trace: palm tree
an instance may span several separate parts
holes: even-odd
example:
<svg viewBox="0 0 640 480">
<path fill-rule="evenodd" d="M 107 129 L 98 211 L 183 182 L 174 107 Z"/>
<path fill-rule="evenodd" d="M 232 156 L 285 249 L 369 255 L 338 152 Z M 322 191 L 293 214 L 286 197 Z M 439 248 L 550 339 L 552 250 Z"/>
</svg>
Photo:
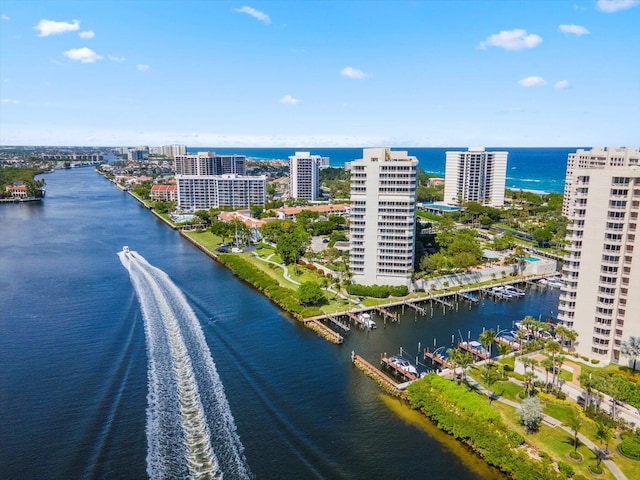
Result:
<svg viewBox="0 0 640 480">
<path fill-rule="evenodd" d="M 635 374 L 637 357 L 640 357 L 640 337 L 631 336 L 628 341 L 623 341 L 622 344 L 621 353 L 626 356 L 630 357 L 633 361 L 633 366 L 632 373 Z"/>
<path fill-rule="evenodd" d="M 596 421 L 596 431 L 595 436 L 600 442 L 600 449 L 598 453 L 598 458 L 597 465 L 599 466 L 603 458 L 606 454 L 608 450 L 608 443 L 612 436 L 612 432 L 610 427 L 605 423 L 601 421 Z M 603 449 L 603 442 L 605 445 L 605 449 Z"/>
<path fill-rule="evenodd" d="M 553 368 L 552 385 L 555 385 L 557 372 L 556 367 L 556 358 L 558 354 L 562 351 L 560 344 L 556 341 L 549 341 L 545 346 L 545 350 L 551 355 L 551 359 L 553 364 Z"/>
<path fill-rule="evenodd" d="M 565 346 L 565 341 L 567 337 L 567 333 L 570 332 L 568 328 L 562 325 L 559 325 L 555 327 L 555 334 L 556 340 L 558 340 L 561 346 Z"/>
<path fill-rule="evenodd" d="M 561 380 L 560 374 L 562 366 L 566 358 L 562 355 L 558 355 L 555 360 L 555 366 L 557 369 L 557 374 L 556 381 L 557 379 L 558 389 L 559 387 L 560 389 L 561 385 L 560 379 Z"/>
<path fill-rule="evenodd" d="M 492 400 L 491 386 L 498 380 L 490 364 L 485 364 L 483 369 L 481 373 L 481 378 L 485 384 L 488 392 L 489 404 Z"/>
<path fill-rule="evenodd" d="M 542 359 L 541 365 L 545 370 L 546 375 L 545 378 L 545 387 L 548 392 L 548 384 L 549 386 L 548 377 L 549 372 L 553 370 L 554 364 L 553 360 L 549 357 L 546 357 L 543 361 Z"/>
<path fill-rule="evenodd" d="M 577 331 L 572 329 L 568 329 L 566 333 L 566 339 L 569 345 L 568 344 L 568 349 L 570 352 L 573 344 L 576 340 L 578 336 L 578 332 Z"/>
<path fill-rule="evenodd" d="M 587 410 L 591 403 L 591 399 L 592 391 L 594 384 L 592 379 L 591 374 L 586 373 L 582 373 L 579 377 L 580 384 L 584 387 L 585 391 L 585 404 L 584 409 Z"/>
<path fill-rule="evenodd" d="M 524 317 L 524 318 L 521 322 L 522 327 L 526 329 L 532 336 L 536 336 L 534 335 L 534 331 L 533 329 L 536 322 L 535 318 L 529 315 Z"/>
<path fill-rule="evenodd" d="M 500 342 L 497 346 L 498 354 L 502 357 L 506 356 L 511 350 L 511 349 L 508 345 L 501 343 Z M 504 379 L 505 363 L 501 363 L 502 379 Z"/>
<path fill-rule="evenodd" d="M 574 436 L 574 454 L 577 453 L 578 437 L 578 433 L 581 427 L 583 422 L 577 411 L 573 409 L 573 414 L 568 418 L 567 425 L 572 431 Z"/>
<path fill-rule="evenodd" d="M 489 354 L 489 360 L 491 363 L 491 347 L 494 340 L 496 334 L 493 329 L 488 329 L 483 332 L 479 337 L 480 343 L 488 350 Z"/>
<path fill-rule="evenodd" d="M 461 368 L 462 368 L 463 372 L 463 379 L 466 384 L 467 380 L 467 371 L 470 366 L 474 364 L 474 359 L 472 354 L 468 352 L 461 352 L 461 355 L 459 360 Z"/>
<path fill-rule="evenodd" d="M 446 350 L 449 356 L 449 360 L 451 363 L 453 367 L 454 372 L 454 376 L 455 376 L 457 367 L 460 365 L 460 361 L 462 354 L 461 350 L 458 348 L 450 348 Z"/>
</svg>

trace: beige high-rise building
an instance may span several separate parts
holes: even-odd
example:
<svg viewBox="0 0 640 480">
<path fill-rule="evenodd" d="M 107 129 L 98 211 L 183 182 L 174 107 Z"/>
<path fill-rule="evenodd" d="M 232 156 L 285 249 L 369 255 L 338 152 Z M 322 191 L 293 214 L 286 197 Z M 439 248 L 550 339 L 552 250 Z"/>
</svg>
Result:
<svg viewBox="0 0 640 480">
<path fill-rule="evenodd" d="M 640 336 L 640 247 L 638 226 L 640 211 L 640 154 L 638 148 L 607 148 L 595 147 L 591 150 L 579 150 L 568 157 L 563 209 L 563 213 L 569 220 L 567 241 L 569 254 L 565 257 L 563 269 L 564 286 L 559 299 L 558 318 L 565 325 L 577 331 L 578 338 L 575 344 L 577 352 L 606 362 L 626 363 L 630 360 L 621 354 L 622 342 L 633 336 Z"/>
<path fill-rule="evenodd" d="M 466 151 L 446 151 L 444 202 L 450 205 L 460 205 L 464 202 L 477 202 L 483 205 L 502 208 L 504 203 L 508 151 L 487 151 L 482 147 L 471 147 Z"/>
<path fill-rule="evenodd" d="M 369 148 L 363 150 L 363 158 L 348 163 L 347 167 L 351 172 L 350 251 L 350 267 L 353 283 L 365 285 L 410 285 L 414 257 L 415 235 L 417 158 L 408 155 L 406 151 L 394 151 L 384 148 Z"/>
</svg>

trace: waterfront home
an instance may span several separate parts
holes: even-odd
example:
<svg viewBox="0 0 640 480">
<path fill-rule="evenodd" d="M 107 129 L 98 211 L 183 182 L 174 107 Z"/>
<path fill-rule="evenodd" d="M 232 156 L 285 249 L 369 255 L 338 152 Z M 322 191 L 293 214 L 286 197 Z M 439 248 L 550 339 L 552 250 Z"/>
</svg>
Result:
<svg viewBox="0 0 640 480">
<path fill-rule="evenodd" d="M 348 216 L 349 210 L 349 205 L 345 204 L 321 204 L 319 205 L 296 207 L 282 207 L 274 210 L 278 219 L 288 219 L 295 220 L 297 215 L 304 210 L 317 212 L 322 216 L 338 215 L 339 216 Z"/>
<path fill-rule="evenodd" d="M 15 183 L 6 187 L 7 193 L 8 191 L 12 197 L 17 198 L 27 198 L 28 194 L 26 185 L 21 182 L 15 182 Z"/>
<path fill-rule="evenodd" d="M 156 201 L 172 201 L 176 202 L 178 197 L 177 196 L 177 185 L 173 184 L 174 185 L 153 185 L 151 189 L 150 196 L 151 200 Z"/>
</svg>

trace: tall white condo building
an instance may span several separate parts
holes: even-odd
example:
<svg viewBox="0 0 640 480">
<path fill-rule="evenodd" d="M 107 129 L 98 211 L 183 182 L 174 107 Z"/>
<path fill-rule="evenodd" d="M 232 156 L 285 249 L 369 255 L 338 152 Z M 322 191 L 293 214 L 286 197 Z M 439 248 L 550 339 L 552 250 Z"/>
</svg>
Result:
<svg viewBox="0 0 640 480">
<path fill-rule="evenodd" d="M 446 153 L 444 203 L 451 205 L 459 205 L 464 202 L 477 202 L 483 205 L 495 207 L 502 207 L 504 202 L 508 151 L 488 152 L 482 147 L 471 147 L 466 151 L 451 151 Z"/>
<path fill-rule="evenodd" d="M 608 362 L 628 362 L 621 351 L 622 343 L 631 336 L 640 336 L 640 247 L 638 226 L 640 210 L 640 154 L 638 148 L 607 148 L 596 147 L 591 150 L 580 150 L 568 156 L 563 208 L 563 213 L 569 220 L 567 241 L 569 254 L 564 259 L 563 275 L 564 285 L 559 299 L 558 320 L 578 333 L 576 352 Z"/>
<path fill-rule="evenodd" d="M 346 166 L 351 172 L 350 251 L 350 267 L 353 283 L 365 285 L 410 285 L 414 257 L 415 237 L 416 185 L 418 160 L 404 151 L 394 151 L 384 148 L 363 149 L 363 158 L 349 162 Z"/>
<path fill-rule="evenodd" d="M 319 173 L 321 166 L 328 162 L 328 158 L 317 155 L 311 155 L 310 152 L 295 152 L 295 155 L 289 156 L 290 184 L 290 196 L 293 198 L 298 198 L 312 201 L 317 199 L 320 195 L 320 177 Z"/>
</svg>

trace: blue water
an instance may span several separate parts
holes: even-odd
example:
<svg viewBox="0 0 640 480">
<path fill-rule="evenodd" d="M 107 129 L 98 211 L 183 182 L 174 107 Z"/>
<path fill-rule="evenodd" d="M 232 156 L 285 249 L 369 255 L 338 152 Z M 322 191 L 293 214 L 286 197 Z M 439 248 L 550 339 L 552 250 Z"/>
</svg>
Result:
<svg viewBox="0 0 640 480">
<path fill-rule="evenodd" d="M 151 215 L 132 198 L 87 167 L 47 174 L 47 197 L 42 204 L 0 205 L 0 467 L 0 479 L 139 479 L 155 472 L 184 472 L 185 464 L 179 455 L 187 449 L 178 415 L 183 415 L 168 400 L 198 384 L 194 414 L 207 424 L 212 450 L 226 479 L 242 478 L 247 470 L 257 479 L 286 479 L 455 478 L 460 480 L 502 477 L 470 453 L 451 444 L 426 424 L 418 426 L 398 414 L 409 409 L 396 401 L 392 410 L 378 386 L 349 363 L 351 349 L 376 363 L 381 353 L 402 352 L 411 359 L 426 345 L 450 346 L 454 336 L 477 338 L 483 328 L 508 328 L 526 315 L 553 316 L 559 291 L 531 293 L 523 299 L 505 304 L 485 300 L 472 309 L 462 303 L 458 312 L 435 309 L 422 318 L 407 309 L 400 324 L 386 325 L 377 315 L 378 330 L 366 333 L 355 329 L 341 347 L 329 343 L 285 315 L 260 294 L 248 287 Z M 152 279 L 139 289 L 117 255 L 126 244 L 154 267 L 140 266 Z M 158 312 L 179 311 L 184 354 L 157 328 Z M 193 368 L 185 375 L 169 375 L 165 366 L 179 357 L 188 360 Z M 146 288 L 162 293 L 144 307 L 151 294 Z"/>
<path fill-rule="evenodd" d="M 523 148 L 494 147 L 485 149 L 489 151 L 509 151 L 508 160 L 506 187 L 510 188 L 557 193 L 563 193 L 568 153 L 576 153 L 577 148 Z M 308 147 L 286 148 L 213 148 L 196 147 L 187 149 L 191 154 L 200 151 L 215 151 L 219 153 L 234 153 L 243 154 L 250 158 L 265 160 L 278 159 L 285 160 L 296 151 L 309 151 L 313 154 L 329 157 L 331 166 L 343 166 L 345 162 L 351 161 L 362 157 L 362 148 L 314 148 Z M 409 154 L 418 157 L 420 167 L 428 172 L 444 176 L 445 170 L 445 152 L 450 151 L 466 151 L 467 147 L 430 148 L 394 147 L 395 150 L 406 150 Z"/>
</svg>

